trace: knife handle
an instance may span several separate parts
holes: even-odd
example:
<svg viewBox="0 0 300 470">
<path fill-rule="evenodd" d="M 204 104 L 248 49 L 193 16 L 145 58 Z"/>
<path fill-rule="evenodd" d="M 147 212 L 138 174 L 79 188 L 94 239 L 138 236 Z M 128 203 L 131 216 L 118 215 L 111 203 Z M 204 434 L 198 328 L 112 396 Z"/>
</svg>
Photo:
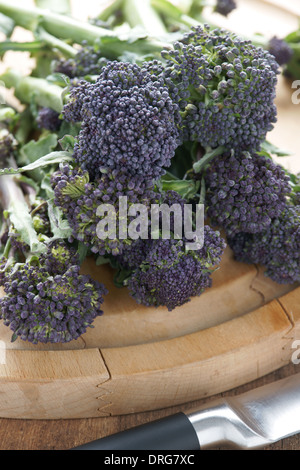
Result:
<svg viewBox="0 0 300 470">
<path fill-rule="evenodd" d="M 73 450 L 200 450 L 199 441 L 195 430 L 192 424 L 184 413 L 181 412 L 176 414 L 120 432 L 86 444 L 73 448 Z"/>
</svg>

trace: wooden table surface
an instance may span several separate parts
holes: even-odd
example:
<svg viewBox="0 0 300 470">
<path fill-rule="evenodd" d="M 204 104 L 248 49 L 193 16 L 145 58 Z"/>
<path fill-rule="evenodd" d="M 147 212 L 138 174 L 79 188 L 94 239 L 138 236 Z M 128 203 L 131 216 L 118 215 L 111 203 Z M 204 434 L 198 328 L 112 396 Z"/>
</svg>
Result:
<svg viewBox="0 0 300 470">
<path fill-rule="evenodd" d="M 0 419 L 0 450 L 67 450 L 84 443 L 116 432 L 166 416 L 178 411 L 187 411 L 195 406 L 210 402 L 214 397 L 175 407 L 171 406 L 165 409 L 129 415 L 84 419 L 52 420 L 32 420 L 10 419 Z M 292 364 L 284 365 L 282 368 L 266 376 L 235 389 L 222 394 L 222 396 L 234 395 L 296 373 L 300 371 L 300 366 Z M 300 434 L 285 439 L 266 447 L 265 450 L 300 450 Z M 283 140 L 283 133 L 280 127 L 281 120 L 274 133 L 276 143 L 280 144 Z M 233 16 L 233 21 L 240 24 L 237 16 Z M 299 166 L 299 160 L 292 160 Z M 299 5 L 299 0 L 295 0 L 295 4 Z M 289 119 L 294 121 L 289 112 Z M 78 5 L 83 3 L 77 1 Z M 294 139 L 295 149 L 296 144 Z"/>
</svg>

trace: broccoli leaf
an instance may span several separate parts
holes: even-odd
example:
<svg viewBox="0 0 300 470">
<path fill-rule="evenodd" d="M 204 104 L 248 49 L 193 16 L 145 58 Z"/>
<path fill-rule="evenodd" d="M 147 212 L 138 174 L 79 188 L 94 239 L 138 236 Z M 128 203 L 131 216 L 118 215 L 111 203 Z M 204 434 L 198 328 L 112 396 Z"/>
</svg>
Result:
<svg viewBox="0 0 300 470">
<path fill-rule="evenodd" d="M 6 37 L 10 37 L 13 31 L 15 26 L 15 22 L 12 19 L 1 13 L 0 14 L 0 30 Z"/>
<path fill-rule="evenodd" d="M 265 154 L 271 154 L 275 155 L 279 157 L 283 157 L 292 155 L 292 153 L 288 151 L 278 148 L 277 146 L 273 144 L 268 141 L 264 141 L 261 146 L 261 151 L 256 153 L 258 153 L 260 155 L 269 156 Z"/>
<path fill-rule="evenodd" d="M 36 253 L 45 251 L 45 246 L 38 240 L 38 235 L 33 226 L 33 221 L 30 215 L 28 205 L 23 201 L 16 200 L 12 202 L 9 208 L 6 212 L 8 213 L 10 221 L 21 238 L 30 248 L 31 252 Z"/>
<path fill-rule="evenodd" d="M 73 160 L 72 154 L 68 152 L 64 151 L 58 152 L 53 152 L 40 158 L 32 163 L 25 166 L 21 168 L 16 168 L 18 169 L 12 168 L 0 169 L 0 176 L 5 175 L 13 175 L 22 173 L 40 168 L 43 168 L 54 164 L 58 164 L 64 162 L 69 162 Z"/>
<path fill-rule="evenodd" d="M 53 200 L 48 200 L 48 213 L 51 229 L 53 236 L 50 240 L 61 239 L 67 239 L 72 235 L 72 231 L 67 221 L 63 216 L 61 210 L 55 205 Z"/>
<path fill-rule="evenodd" d="M 58 139 L 56 134 L 49 134 L 49 135 L 41 137 L 38 141 L 32 140 L 23 146 L 20 151 L 20 155 L 18 159 L 18 165 L 27 165 L 50 153 L 56 148 L 58 143 Z"/>
<path fill-rule="evenodd" d="M 176 191 L 182 198 L 187 199 L 192 198 L 196 194 L 198 189 L 197 186 L 196 182 L 193 180 L 184 180 L 172 179 L 168 179 L 168 175 L 165 176 L 166 179 L 162 178 L 162 189 L 165 191 L 171 190 L 172 191 Z"/>
</svg>

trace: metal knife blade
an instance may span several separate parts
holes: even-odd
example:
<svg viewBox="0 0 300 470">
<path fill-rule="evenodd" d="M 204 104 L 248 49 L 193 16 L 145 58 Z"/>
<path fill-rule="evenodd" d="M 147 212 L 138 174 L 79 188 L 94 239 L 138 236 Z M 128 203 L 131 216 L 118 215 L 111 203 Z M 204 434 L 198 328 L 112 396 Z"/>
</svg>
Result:
<svg viewBox="0 0 300 470">
<path fill-rule="evenodd" d="M 187 414 L 195 429 L 202 449 L 221 444 L 225 444 L 244 449 L 250 449 L 259 448 L 300 432 L 300 374 L 295 374 L 289 377 L 274 382 L 239 395 L 215 401 L 208 407 Z"/>
</svg>

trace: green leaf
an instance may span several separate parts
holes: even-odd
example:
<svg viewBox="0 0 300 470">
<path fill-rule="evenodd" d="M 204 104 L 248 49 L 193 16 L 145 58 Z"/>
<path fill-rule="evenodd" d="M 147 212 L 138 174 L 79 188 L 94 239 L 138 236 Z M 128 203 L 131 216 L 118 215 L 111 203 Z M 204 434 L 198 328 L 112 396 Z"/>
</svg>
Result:
<svg viewBox="0 0 300 470">
<path fill-rule="evenodd" d="M 264 152 L 266 152 L 270 154 L 275 155 L 279 157 L 283 157 L 292 155 L 292 153 L 290 152 L 279 148 L 275 145 L 268 141 L 264 141 L 261 146 L 261 151 L 257 153 L 260 155 Z"/>
<path fill-rule="evenodd" d="M 67 221 L 64 217 L 61 210 L 54 203 L 54 199 L 48 201 L 48 215 L 53 236 L 50 240 L 61 239 L 68 239 L 72 235 L 72 231 Z"/>
<path fill-rule="evenodd" d="M 20 155 L 18 159 L 18 164 L 25 165 L 32 163 L 42 157 L 52 152 L 56 148 L 58 143 L 58 139 L 56 134 L 48 134 L 50 135 L 43 136 L 36 141 L 32 140 L 23 146 L 20 151 Z"/>
<path fill-rule="evenodd" d="M 99 256 L 97 257 L 95 262 L 96 266 L 101 266 L 107 264 L 111 263 L 110 262 L 110 259 L 104 256 Z"/>
<path fill-rule="evenodd" d="M 78 250 L 77 250 L 79 257 L 79 261 L 81 265 L 87 256 L 89 251 L 89 250 L 88 246 L 87 246 L 81 242 L 79 242 L 78 245 Z"/>
<path fill-rule="evenodd" d="M 45 252 L 45 246 L 38 240 L 38 235 L 33 226 L 33 221 L 30 215 L 28 206 L 25 201 L 17 201 L 13 201 L 7 211 L 9 215 L 10 221 L 21 238 L 30 248 L 31 252 Z"/>
<path fill-rule="evenodd" d="M 89 176 L 88 172 L 87 172 L 82 175 L 77 175 L 74 183 L 67 183 L 65 187 L 62 190 L 62 194 L 70 197 L 74 199 L 76 199 L 80 197 L 84 194 L 85 194 L 85 186 L 89 181 Z"/>
<path fill-rule="evenodd" d="M 192 198 L 197 192 L 197 187 L 195 181 L 191 180 L 177 180 L 171 179 L 173 180 L 162 180 L 162 189 L 165 191 L 176 191 L 182 198 L 187 199 Z"/>
<path fill-rule="evenodd" d="M 47 81 L 52 84 L 57 85 L 61 87 L 70 86 L 71 82 L 69 77 L 67 75 L 60 73 L 52 73 L 52 74 L 47 76 Z"/>
<path fill-rule="evenodd" d="M 6 37 L 10 37 L 13 31 L 15 26 L 15 22 L 12 19 L 5 15 L 1 13 L 0 14 L 0 30 Z"/>
<path fill-rule="evenodd" d="M 73 151 L 76 142 L 76 138 L 74 136 L 70 135 L 64 135 L 64 137 L 58 141 L 61 147 L 64 151 Z"/>
<path fill-rule="evenodd" d="M 132 271 L 131 270 L 119 269 L 114 276 L 114 277 L 113 281 L 115 286 L 119 288 L 126 286 L 126 281 L 131 277 L 132 273 Z"/>
<path fill-rule="evenodd" d="M 207 150 L 206 152 L 201 159 L 194 163 L 193 168 L 195 172 L 195 173 L 199 173 L 216 157 L 220 155 L 224 152 L 224 147 L 220 146 L 213 150 Z"/>
<path fill-rule="evenodd" d="M 16 169 L 12 168 L 0 169 L 0 176 L 5 175 L 13 175 L 22 173 L 34 170 L 38 168 L 43 168 L 54 164 L 58 164 L 64 162 L 69 162 L 73 160 L 72 155 L 68 152 L 63 151 L 59 152 L 53 152 L 47 155 L 42 157 L 34 162 L 25 166 L 21 168 Z"/>
</svg>

